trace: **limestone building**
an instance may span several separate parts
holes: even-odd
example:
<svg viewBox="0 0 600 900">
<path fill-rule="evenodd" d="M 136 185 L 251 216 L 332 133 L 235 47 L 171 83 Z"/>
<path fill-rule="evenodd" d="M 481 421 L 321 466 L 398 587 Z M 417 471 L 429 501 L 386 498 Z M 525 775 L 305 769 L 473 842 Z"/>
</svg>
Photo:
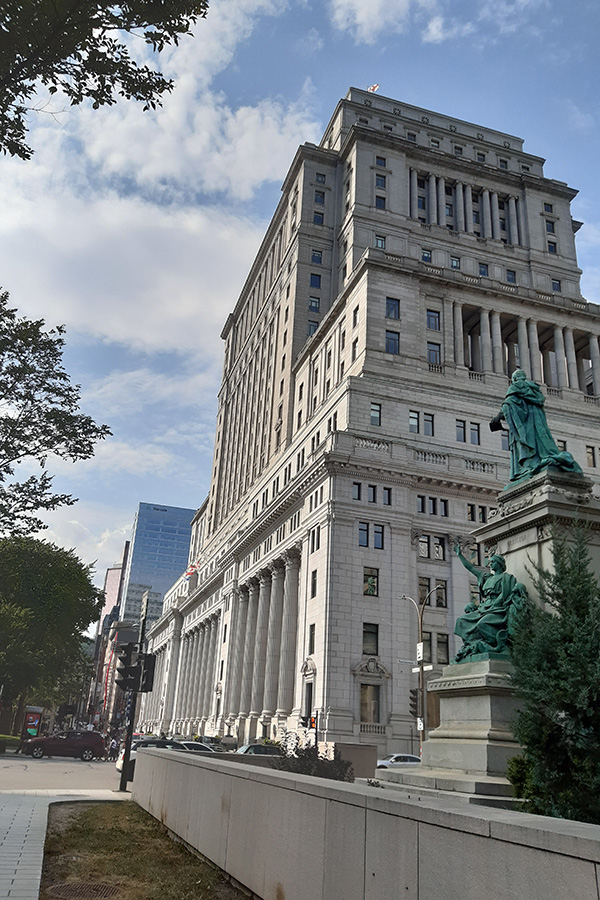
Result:
<svg viewBox="0 0 600 900">
<path fill-rule="evenodd" d="M 455 653 L 453 625 L 469 598 L 470 579 L 453 552 L 454 543 L 487 518 L 509 475 L 506 434 L 489 432 L 488 421 L 497 413 L 511 372 L 519 365 L 545 386 L 550 427 L 591 476 L 600 450 L 600 309 L 581 297 L 570 201 L 577 193 L 563 182 L 544 178 L 543 159 L 525 152 L 520 138 L 353 88 L 338 104 L 319 146 L 307 143 L 298 149 L 282 188 L 282 196 L 240 296 L 222 331 L 225 353 L 210 493 L 193 522 L 189 580 L 180 579 L 166 596 L 163 614 L 150 633 L 151 647 L 158 655 L 156 689 L 145 698 L 140 725 L 147 730 L 236 734 L 240 742 L 299 728 L 299 717 L 318 711 L 319 739 L 374 742 L 387 752 L 414 746 L 415 722 L 408 709 L 417 634 L 416 613 L 404 594 L 417 598 L 432 591 L 424 622 L 425 651 L 437 672 Z"/>
</svg>

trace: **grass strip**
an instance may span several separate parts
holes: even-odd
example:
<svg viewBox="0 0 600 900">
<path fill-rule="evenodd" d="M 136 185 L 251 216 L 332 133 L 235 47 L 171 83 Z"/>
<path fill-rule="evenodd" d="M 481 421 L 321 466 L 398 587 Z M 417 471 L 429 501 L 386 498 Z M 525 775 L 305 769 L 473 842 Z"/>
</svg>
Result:
<svg viewBox="0 0 600 900">
<path fill-rule="evenodd" d="M 246 900 L 246 895 L 235 889 L 216 868 L 193 854 L 181 844 L 171 839 L 165 827 L 132 802 L 51 804 L 41 883 L 40 900 L 52 900 L 53 895 L 48 889 L 55 885 L 69 882 L 100 883 L 119 886 L 118 900 L 234 900 Z"/>
</svg>

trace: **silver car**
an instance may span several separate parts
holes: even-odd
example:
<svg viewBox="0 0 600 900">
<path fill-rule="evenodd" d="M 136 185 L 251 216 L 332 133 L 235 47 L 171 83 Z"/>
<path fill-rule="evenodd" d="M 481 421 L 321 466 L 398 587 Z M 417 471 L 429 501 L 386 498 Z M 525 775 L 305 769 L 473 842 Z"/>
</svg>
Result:
<svg viewBox="0 0 600 900">
<path fill-rule="evenodd" d="M 399 766 L 419 764 L 421 763 L 420 757 L 412 754 L 401 753 L 399 754 L 390 754 L 382 758 L 377 760 L 377 768 L 393 768 Z"/>
</svg>

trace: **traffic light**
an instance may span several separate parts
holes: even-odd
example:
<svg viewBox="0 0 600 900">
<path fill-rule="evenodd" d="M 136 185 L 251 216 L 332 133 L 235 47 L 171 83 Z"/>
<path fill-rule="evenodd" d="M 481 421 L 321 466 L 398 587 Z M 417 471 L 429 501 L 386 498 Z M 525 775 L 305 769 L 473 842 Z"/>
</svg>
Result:
<svg viewBox="0 0 600 900">
<path fill-rule="evenodd" d="M 309 717 L 307 716 L 300 716 L 299 719 L 299 724 L 303 727 L 308 728 L 309 726 Z"/>
<path fill-rule="evenodd" d="M 410 713 L 413 717 L 417 718 L 419 714 L 419 688 L 411 688 L 410 691 L 410 699 L 409 703 Z"/>
<path fill-rule="evenodd" d="M 153 688 L 155 666 L 156 660 L 156 654 L 145 653 L 138 656 L 138 666 L 141 666 L 141 677 L 140 692 L 151 692 Z"/>
<path fill-rule="evenodd" d="M 118 652 L 117 673 L 115 679 L 115 683 L 125 692 L 139 689 L 139 669 L 137 665 L 132 663 L 135 648 L 135 644 L 131 642 L 122 647 Z"/>
<path fill-rule="evenodd" d="M 317 725 L 317 717 L 315 716 L 311 716 L 309 720 L 309 728 L 312 729 L 316 729 Z"/>
</svg>

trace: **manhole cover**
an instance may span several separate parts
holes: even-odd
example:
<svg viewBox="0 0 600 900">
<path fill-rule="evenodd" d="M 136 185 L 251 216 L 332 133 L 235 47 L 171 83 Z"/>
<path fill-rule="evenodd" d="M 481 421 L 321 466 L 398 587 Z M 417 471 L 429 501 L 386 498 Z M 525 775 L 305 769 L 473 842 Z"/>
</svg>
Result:
<svg viewBox="0 0 600 900">
<path fill-rule="evenodd" d="M 119 886 L 102 883 L 93 883 L 75 882 L 54 885 L 48 888 L 47 892 L 53 896 L 59 898 L 64 898 L 64 900 L 101 900 L 101 898 L 112 898 L 118 895 L 120 890 Z"/>
</svg>

